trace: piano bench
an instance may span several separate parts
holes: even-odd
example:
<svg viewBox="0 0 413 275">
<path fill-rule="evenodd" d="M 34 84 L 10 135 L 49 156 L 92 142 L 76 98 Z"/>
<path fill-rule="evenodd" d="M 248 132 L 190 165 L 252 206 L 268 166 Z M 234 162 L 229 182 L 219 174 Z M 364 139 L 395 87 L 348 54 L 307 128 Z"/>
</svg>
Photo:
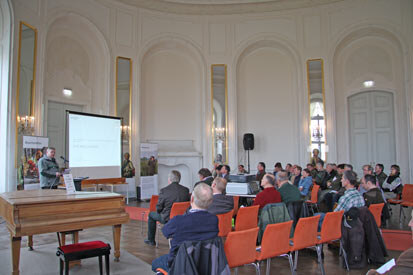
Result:
<svg viewBox="0 0 413 275">
<path fill-rule="evenodd" d="M 106 274 L 109 275 L 110 273 L 109 266 L 110 244 L 107 244 L 101 241 L 89 241 L 91 242 L 86 242 L 66 245 L 58 247 L 56 254 L 60 260 L 60 275 L 63 275 L 63 264 L 65 268 L 65 275 L 69 275 L 69 262 L 93 257 L 99 257 L 99 266 L 100 274 L 103 275 L 102 266 L 102 256 L 105 256 L 105 260 Z"/>
</svg>

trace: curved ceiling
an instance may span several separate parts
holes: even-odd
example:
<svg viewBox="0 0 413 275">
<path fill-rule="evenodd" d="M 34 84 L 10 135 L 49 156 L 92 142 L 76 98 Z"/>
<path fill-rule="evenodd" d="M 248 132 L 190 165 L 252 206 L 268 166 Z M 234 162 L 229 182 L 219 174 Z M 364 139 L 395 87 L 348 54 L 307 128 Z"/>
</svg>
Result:
<svg viewBox="0 0 413 275">
<path fill-rule="evenodd" d="M 114 0 L 122 3 L 142 8 L 169 13 L 196 15 L 223 15 L 236 14 L 255 13 L 277 11 L 290 9 L 312 7 L 341 1 L 345 0 Z"/>
</svg>

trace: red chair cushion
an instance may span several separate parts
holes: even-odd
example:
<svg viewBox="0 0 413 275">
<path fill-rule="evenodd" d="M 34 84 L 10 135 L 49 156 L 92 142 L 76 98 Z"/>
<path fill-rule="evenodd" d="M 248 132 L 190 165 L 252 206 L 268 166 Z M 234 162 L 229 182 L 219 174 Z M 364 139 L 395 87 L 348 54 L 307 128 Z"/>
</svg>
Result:
<svg viewBox="0 0 413 275">
<path fill-rule="evenodd" d="M 68 254 L 73 253 L 90 250 L 98 249 L 108 247 L 108 244 L 105 243 L 101 241 L 89 241 L 91 242 L 86 242 L 61 246 L 60 249 L 63 253 Z"/>
</svg>

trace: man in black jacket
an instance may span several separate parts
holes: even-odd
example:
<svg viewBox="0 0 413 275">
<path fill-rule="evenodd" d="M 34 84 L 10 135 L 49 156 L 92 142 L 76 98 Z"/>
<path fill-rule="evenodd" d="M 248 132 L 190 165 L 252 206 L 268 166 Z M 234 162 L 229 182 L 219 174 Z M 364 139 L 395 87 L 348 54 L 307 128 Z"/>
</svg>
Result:
<svg viewBox="0 0 413 275">
<path fill-rule="evenodd" d="M 217 177 L 219 178 L 215 178 L 211 186 L 213 191 L 213 199 L 211 204 L 208 208 L 207 211 L 212 214 L 216 215 L 226 213 L 234 209 L 234 200 L 232 196 L 228 196 L 224 195 L 226 189 L 227 183 L 225 179 L 221 178 Z"/>
<path fill-rule="evenodd" d="M 178 202 L 184 202 L 190 200 L 189 189 L 179 184 L 181 177 L 180 171 L 172 170 L 168 176 L 168 185 L 160 190 L 158 202 L 156 206 L 156 212 L 150 212 L 148 218 L 148 239 L 144 240 L 145 243 L 150 245 L 155 246 L 156 222 L 158 221 L 163 224 L 169 221 L 170 212 L 172 207 L 173 203 Z"/>
<path fill-rule="evenodd" d="M 208 184 L 210 187 L 214 179 L 212 175 L 212 174 L 209 169 L 205 168 L 201 168 L 198 172 L 198 174 L 200 179 L 201 180 L 196 183 L 195 183 L 194 187 L 198 184 L 202 182 Z"/>
</svg>

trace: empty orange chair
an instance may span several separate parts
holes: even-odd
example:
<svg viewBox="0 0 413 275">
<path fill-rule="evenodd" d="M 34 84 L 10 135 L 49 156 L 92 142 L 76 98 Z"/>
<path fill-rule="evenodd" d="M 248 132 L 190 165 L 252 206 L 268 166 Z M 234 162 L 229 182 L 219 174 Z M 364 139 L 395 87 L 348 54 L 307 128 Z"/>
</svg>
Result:
<svg viewBox="0 0 413 275">
<path fill-rule="evenodd" d="M 317 246 L 318 242 L 318 232 L 317 232 L 320 216 L 311 216 L 313 217 L 301 218 L 299 219 L 295 229 L 294 235 L 292 239 L 292 245 L 290 248 L 290 253 L 295 252 L 294 267 L 294 271 L 297 270 L 298 258 L 298 251 L 305 248 L 312 247 L 316 247 L 320 269 L 323 275 L 324 275 L 324 271 L 321 265 L 322 265 L 321 252 L 319 246 Z"/>
<path fill-rule="evenodd" d="M 158 202 L 159 198 L 159 196 L 157 195 L 152 195 L 150 200 L 149 211 L 144 211 L 142 212 L 141 227 L 141 232 L 143 235 L 143 221 L 146 220 L 147 222 L 148 217 L 145 218 L 145 214 L 149 215 L 150 212 L 155 212 L 156 210 L 156 206 Z"/>
<path fill-rule="evenodd" d="M 228 263 L 230 268 L 236 268 L 236 275 L 237 273 L 237 268 L 244 265 L 249 264 L 254 265 L 257 274 L 261 274 L 260 273 L 258 266 L 255 262 L 256 256 L 256 242 L 259 228 L 257 226 L 256 228 L 240 231 L 230 232 L 228 235 L 224 245 L 224 248 Z"/>
<path fill-rule="evenodd" d="M 313 206 L 315 206 L 317 210 L 317 212 L 319 212 L 318 209 L 318 204 L 317 206 L 318 200 L 318 194 L 320 187 L 319 185 L 315 184 L 313 184 L 312 187 L 311 196 L 310 200 L 307 200 L 306 203 L 308 207 L 310 207 L 311 210 L 314 216 L 314 213 Z"/>
<path fill-rule="evenodd" d="M 226 237 L 228 234 L 232 229 L 232 222 L 233 210 L 230 211 L 226 213 L 217 215 L 218 218 L 219 232 L 218 236 L 222 237 Z"/>
<path fill-rule="evenodd" d="M 178 215 L 183 215 L 190 206 L 190 202 L 188 201 L 186 202 L 177 202 L 173 203 L 170 214 L 170 219 Z M 162 228 L 161 223 L 156 223 L 158 224 L 157 239 L 156 243 L 156 247 L 158 247 L 159 240 L 159 236 L 161 229 Z"/>
<path fill-rule="evenodd" d="M 399 218 L 399 222 L 400 224 L 402 223 L 401 218 L 402 213 L 405 218 L 404 212 L 402 210 L 403 207 L 406 207 L 413 206 L 413 184 L 405 184 L 403 187 L 402 191 L 401 198 L 399 197 L 396 199 L 389 199 L 386 201 L 390 204 L 396 205 L 399 204 L 400 206 Z"/>
<path fill-rule="evenodd" d="M 287 256 L 289 260 L 291 272 L 294 274 L 294 268 L 293 264 L 292 255 L 288 252 L 290 252 L 289 238 L 293 221 L 292 220 L 287 222 L 267 225 L 262 239 L 260 251 L 256 251 L 256 259 L 259 269 L 259 261 L 267 260 L 266 274 L 269 275 L 270 273 L 270 268 L 271 258 L 279 256 Z"/>
<path fill-rule="evenodd" d="M 236 216 L 239 208 L 239 196 L 233 196 L 234 204 L 233 213 L 233 217 Z"/>
<path fill-rule="evenodd" d="M 235 231 L 238 231 L 245 230 L 257 227 L 258 221 L 258 217 L 259 205 L 254 206 L 244 207 L 243 207 L 238 210 L 238 212 L 235 225 Z"/>
<path fill-rule="evenodd" d="M 339 240 L 341 239 L 341 229 L 342 219 L 344 212 L 344 210 L 340 211 L 334 212 L 328 212 L 325 216 L 322 225 L 320 234 L 318 236 L 318 245 L 321 253 L 322 249 L 322 244 L 332 241 Z M 348 266 L 346 254 L 341 245 L 341 240 L 340 242 L 340 250 L 343 254 L 345 263 L 348 270 Z M 320 263 L 323 270 L 321 274 L 324 274 L 324 268 L 323 263 Z"/>
<path fill-rule="evenodd" d="M 372 204 L 369 206 L 369 210 L 373 215 L 375 219 L 376 223 L 379 228 L 381 227 L 381 218 L 382 210 L 384 206 L 384 203 L 380 203 L 378 204 Z"/>
</svg>

